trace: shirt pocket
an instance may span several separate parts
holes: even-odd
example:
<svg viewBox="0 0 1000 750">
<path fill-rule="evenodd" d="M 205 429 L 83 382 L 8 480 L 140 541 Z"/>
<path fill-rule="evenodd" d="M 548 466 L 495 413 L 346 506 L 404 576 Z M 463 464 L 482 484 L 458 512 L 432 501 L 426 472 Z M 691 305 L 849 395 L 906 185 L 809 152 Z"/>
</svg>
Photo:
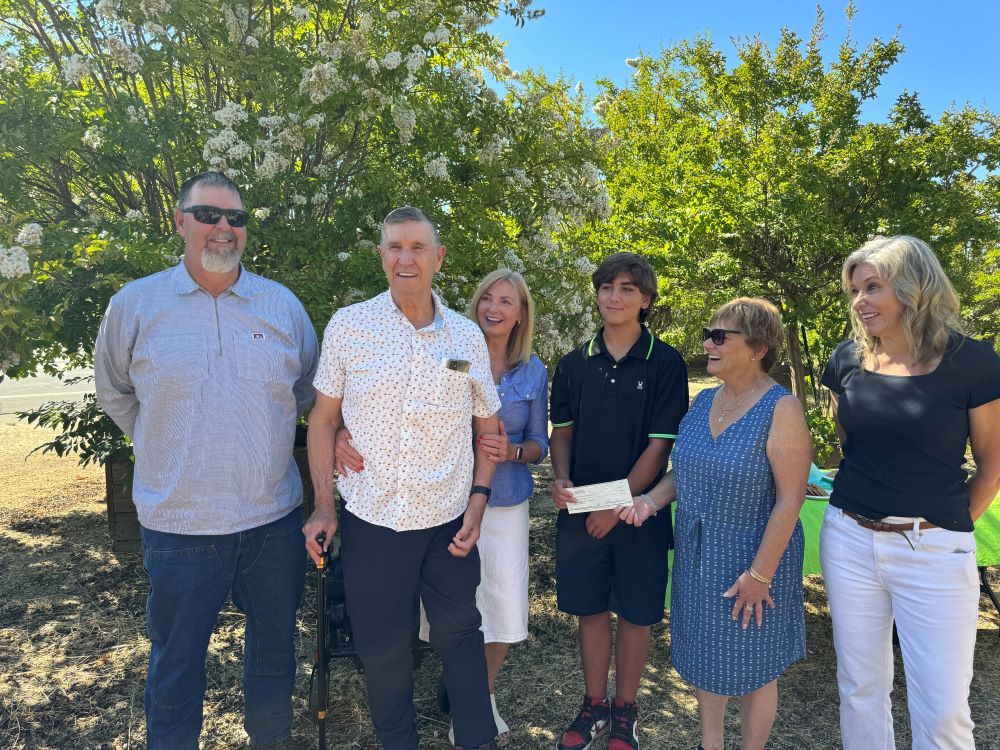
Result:
<svg viewBox="0 0 1000 750">
<path fill-rule="evenodd" d="M 190 395 L 196 392 L 207 377 L 208 371 L 208 357 L 206 340 L 203 335 L 185 335 L 157 336 L 149 341 L 147 350 L 143 354 L 149 365 L 149 381 L 159 391 L 168 391 L 177 395 Z"/>
<path fill-rule="evenodd" d="M 441 407 L 449 410 L 471 410 L 471 390 L 472 386 L 470 374 L 451 370 L 444 368 L 438 368 L 429 391 L 429 402 L 435 406 Z"/>
<path fill-rule="evenodd" d="M 505 431 L 517 441 L 523 438 L 523 432 L 527 427 L 530 414 L 530 403 L 534 396 L 535 388 L 527 384 L 515 383 L 503 387 L 503 393 L 501 400 L 500 418 L 504 421 Z"/>
<path fill-rule="evenodd" d="M 285 382 L 284 353 L 281 347 L 274 343 L 261 340 L 248 340 L 238 337 L 235 343 L 234 349 L 236 357 L 236 373 L 239 378 L 262 383 L 278 383 Z"/>
</svg>

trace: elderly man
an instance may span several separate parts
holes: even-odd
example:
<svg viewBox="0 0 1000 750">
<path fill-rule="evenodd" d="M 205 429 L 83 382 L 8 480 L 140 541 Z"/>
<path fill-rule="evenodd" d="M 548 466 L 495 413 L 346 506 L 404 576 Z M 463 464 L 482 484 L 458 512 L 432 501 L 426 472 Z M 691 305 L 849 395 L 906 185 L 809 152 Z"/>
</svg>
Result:
<svg viewBox="0 0 1000 750">
<path fill-rule="evenodd" d="M 326 328 L 316 380 L 317 401 L 309 420 L 309 456 L 317 509 L 305 525 L 306 546 L 315 561 L 322 552 L 315 536 L 325 531 L 328 543 L 338 526 L 332 496 L 335 432 L 344 423 L 366 463 L 361 471 L 340 477 L 338 487 L 345 503 L 340 515 L 345 592 L 357 649 L 365 668 L 371 717 L 384 750 L 416 750 L 418 743 L 412 699 L 411 640 L 417 594 L 422 598 L 431 629 L 432 644 L 440 656 L 452 710 L 457 747 L 493 749 L 496 730 L 489 694 L 483 640 L 475 597 L 480 578 L 477 542 L 494 466 L 473 453 L 473 435 L 498 432 L 496 413 L 500 406 L 482 333 L 474 323 L 445 307 L 431 288 L 446 252 L 430 219 L 419 209 L 406 207 L 393 210 L 383 222 L 379 252 L 390 289 L 370 300 L 338 310 Z"/>
<path fill-rule="evenodd" d="M 145 698 L 148 749 L 193 750 L 198 748 L 206 680 L 205 662 L 209 639 L 228 594 L 246 615 L 244 663 L 245 725 L 252 748 L 277 746 L 290 735 L 295 667 L 294 649 L 295 615 L 303 589 L 305 558 L 300 544 L 302 486 L 292 455 L 296 420 L 312 400 L 317 351 L 316 334 L 300 301 L 286 288 L 247 271 L 239 262 L 247 242 L 247 217 L 238 188 L 224 174 L 209 172 L 190 178 L 181 188 L 173 221 L 186 246 L 178 266 L 129 283 L 112 298 L 99 332 L 95 354 L 97 396 L 103 408 L 134 442 L 135 466 L 132 492 L 139 516 L 145 566 L 150 582 L 146 624 L 151 643 Z"/>
</svg>

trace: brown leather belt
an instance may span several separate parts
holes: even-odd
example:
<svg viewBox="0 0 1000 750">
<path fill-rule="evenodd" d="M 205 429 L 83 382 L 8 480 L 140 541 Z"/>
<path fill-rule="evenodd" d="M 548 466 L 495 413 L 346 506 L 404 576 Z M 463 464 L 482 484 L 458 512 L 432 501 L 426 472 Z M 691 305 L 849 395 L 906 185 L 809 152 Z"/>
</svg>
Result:
<svg viewBox="0 0 1000 750">
<path fill-rule="evenodd" d="M 874 531 L 899 532 L 911 531 L 915 528 L 913 523 L 886 523 L 882 521 L 870 519 L 848 510 L 843 510 L 843 513 L 857 522 L 860 526 Z M 920 521 L 918 528 L 921 530 L 933 528 L 937 528 L 936 524 L 926 521 Z"/>
</svg>

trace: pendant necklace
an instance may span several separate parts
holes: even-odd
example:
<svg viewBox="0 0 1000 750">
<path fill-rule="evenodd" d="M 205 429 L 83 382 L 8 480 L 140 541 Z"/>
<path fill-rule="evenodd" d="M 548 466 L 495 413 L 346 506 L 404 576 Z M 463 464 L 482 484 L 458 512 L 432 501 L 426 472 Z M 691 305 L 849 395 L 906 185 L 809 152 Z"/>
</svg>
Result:
<svg viewBox="0 0 1000 750">
<path fill-rule="evenodd" d="M 766 377 L 762 379 L 740 398 L 731 407 L 726 408 L 723 403 L 723 393 L 726 389 L 726 384 L 723 384 L 719 394 L 719 403 L 720 415 L 717 420 L 721 424 L 727 416 L 739 408 L 746 400 L 753 393 L 765 382 L 771 378 Z"/>
</svg>

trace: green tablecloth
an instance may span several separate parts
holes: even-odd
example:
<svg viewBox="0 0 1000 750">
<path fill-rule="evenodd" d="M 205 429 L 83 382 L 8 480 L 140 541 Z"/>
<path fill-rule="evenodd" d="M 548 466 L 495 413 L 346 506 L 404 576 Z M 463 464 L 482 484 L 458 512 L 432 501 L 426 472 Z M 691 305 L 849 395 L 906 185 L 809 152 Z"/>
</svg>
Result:
<svg viewBox="0 0 1000 750">
<path fill-rule="evenodd" d="M 977 565 L 982 566 L 1000 565 L 1000 494 L 976 524 L 974 533 L 977 547 Z M 819 541 L 822 520 L 828 501 L 807 499 L 802 508 L 800 518 L 803 525 L 805 540 L 803 575 L 820 574 Z M 665 605 L 669 609 L 671 596 L 671 582 L 668 581 Z M 669 550 L 668 557 L 671 573 L 673 569 L 673 550 Z M 672 511 L 676 506 L 671 504 Z"/>
<path fill-rule="evenodd" d="M 977 549 L 977 565 L 982 566 L 1000 565 L 1000 496 L 998 496 L 987 511 L 976 524 L 974 533 Z M 800 515 L 805 534 L 805 549 L 803 569 L 804 575 L 821 573 L 819 554 L 819 538 L 822 519 L 828 502 L 823 500 L 806 500 Z"/>
</svg>

